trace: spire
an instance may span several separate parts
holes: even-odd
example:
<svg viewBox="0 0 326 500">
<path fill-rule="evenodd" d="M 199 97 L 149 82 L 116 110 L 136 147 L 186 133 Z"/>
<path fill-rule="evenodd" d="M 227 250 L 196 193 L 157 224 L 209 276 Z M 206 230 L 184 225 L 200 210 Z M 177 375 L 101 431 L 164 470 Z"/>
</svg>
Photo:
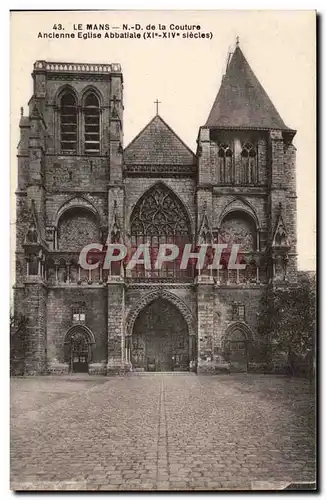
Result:
<svg viewBox="0 0 326 500">
<path fill-rule="evenodd" d="M 239 37 L 237 37 L 235 50 L 229 62 L 218 93 L 206 123 L 205 127 L 218 128 L 254 128 L 290 130 L 286 126 L 267 94 L 250 67 L 239 46 Z"/>
</svg>

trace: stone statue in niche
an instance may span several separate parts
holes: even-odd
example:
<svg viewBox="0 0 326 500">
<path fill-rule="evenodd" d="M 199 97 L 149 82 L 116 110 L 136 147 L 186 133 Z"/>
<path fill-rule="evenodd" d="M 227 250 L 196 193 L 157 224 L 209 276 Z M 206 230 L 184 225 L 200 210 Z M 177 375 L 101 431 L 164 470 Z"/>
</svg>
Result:
<svg viewBox="0 0 326 500">
<path fill-rule="evenodd" d="M 273 259 L 274 261 L 274 277 L 275 281 L 282 281 L 286 280 L 287 272 L 287 267 L 289 259 L 288 255 L 286 254 L 276 254 Z"/>
<path fill-rule="evenodd" d="M 102 226 L 100 229 L 100 239 L 102 243 L 102 244 L 106 244 L 108 235 L 108 228 L 106 226 Z"/>
<path fill-rule="evenodd" d="M 199 244 L 206 244 L 210 242 L 210 235 L 209 231 L 207 227 L 203 228 L 202 228 L 199 239 Z"/>
<path fill-rule="evenodd" d="M 38 237 L 36 227 L 34 223 L 30 224 L 30 225 L 26 235 L 26 242 L 29 243 L 37 243 L 38 241 Z"/>
<path fill-rule="evenodd" d="M 117 118 L 119 116 L 118 113 L 117 108 L 116 110 L 117 99 L 115 95 L 113 97 L 112 117 L 115 118 Z"/>
<path fill-rule="evenodd" d="M 277 232 L 275 236 L 275 246 L 281 246 L 279 247 L 287 246 L 287 237 L 284 225 L 283 224 L 283 223 L 279 225 Z"/>
<path fill-rule="evenodd" d="M 289 246 L 287 231 L 286 230 L 282 215 L 282 204 L 280 201 L 279 206 L 279 216 L 273 240 L 273 247 L 283 247 L 288 248 Z"/>
<path fill-rule="evenodd" d="M 111 232 L 111 243 L 119 243 L 121 235 L 120 229 L 119 228 L 116 223 L 114 223 Z"/>
<path fill-rule="evenodd" d="M 46 229 L 46 240 L 49 241 L 53 241 L 54 237 L 54 227 L 50 226 L 47 226 Z"/>
<path fill-rule="evenodd" d="M 117 202 L 118 201 L 114 200 L 113 213 L 113 226 L 112 224 L 110 235 L 111 243 L 119 243 L 121 238 L 121 233 L 120 228 L 118 223 L 117 210 Z"/>
</svg>

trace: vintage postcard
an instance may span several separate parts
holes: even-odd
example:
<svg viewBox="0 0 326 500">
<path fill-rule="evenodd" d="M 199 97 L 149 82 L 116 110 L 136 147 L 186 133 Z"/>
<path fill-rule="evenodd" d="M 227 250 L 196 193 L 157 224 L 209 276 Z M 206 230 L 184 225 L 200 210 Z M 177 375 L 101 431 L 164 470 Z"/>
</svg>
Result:
<svg viewBox="0 0 326 500">
<path fill-rule="evenodd" d="M 12 289 L 10 321 L 11 425 L 11 490 L 125 491 L 316 490 L 315 363 L 316 295 L 315 275 L 316 105 L 316 12 L 310 11 L 11 11 L 11 263 Z"/>
</svg>

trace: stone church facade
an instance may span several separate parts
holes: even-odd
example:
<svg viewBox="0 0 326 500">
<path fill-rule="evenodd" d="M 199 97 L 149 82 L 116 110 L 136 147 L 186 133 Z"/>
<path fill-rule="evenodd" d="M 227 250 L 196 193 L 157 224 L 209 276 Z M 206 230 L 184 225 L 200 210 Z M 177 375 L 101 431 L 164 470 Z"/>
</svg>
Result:
<svg viewBox="0 0 326 500">
<path fill-rule="evenodd" d="M 29 102 L 29 116 L 21 115 L 18 160 L 16 259 L 16 282 L 14 288 L 14 312 L 27 320 L 24 334 L 17 337 L 13 350 L 13 368 L 16 373 L 35 374 L 81 372 L 108 374 L 130 371 L 166 371 L 195 370 L 199 373 L 215 373 L 228 361 L 234 369 L 244 370 L 259 358 L 261 340 L 257 328 L 262 294 L 268 286 L 296 281 L 296 203 L 294 131 L 286 126 L 247 62 L 238 45 L 229 61 L 219 90 L 206 123 L 199 127 L 196 152 L 191 151 L 161 117 L 157 114 L 126 148 L 123 143 L 123 75 L 119 64 L 92 64 L 35 62 L 33 72 L 33 94 Z M 123 265 L 107 270 L 100 265 L 89 271 L 79 265 L 79 253 L 86 244 L 97 242 L 105 245 L 106 241 L 128 243 L 132 246 L 149 241 L 154 253 L 160 243 L 238 243 L 241 249 L 241 262 L 246 264 L 246 270 L 230 270 L 222 258 L 222 269 L 197 271 L 194 265 L 181 272 L 177 263 L 164 265 L 161 270 L 144 270 L 140 264 L 130 272 Z"/>
</svg>

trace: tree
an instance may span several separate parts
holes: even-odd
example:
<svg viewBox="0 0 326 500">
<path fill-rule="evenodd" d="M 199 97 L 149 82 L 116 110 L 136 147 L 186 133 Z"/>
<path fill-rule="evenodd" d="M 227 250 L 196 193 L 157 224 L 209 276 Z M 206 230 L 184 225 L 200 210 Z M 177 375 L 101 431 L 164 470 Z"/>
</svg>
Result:
<svg viewBox="0 0 326 500">
<path fill-rule="evenodd" d="M 311 375 L 314 368 L 315 348 L 316 313 L 316 286 L 315 277 L 308 273 L 299 273 L 298 284 L 271 285 L 262 298 L 261 305 L 261 313 L 259 317 L 259 331 L 265 345 L 266 361 L 270 362 L 278 353 L 285 353 L 289 374 L 297 374 L 303 371 Z"/>
<path fill-rule="evenodd" d="M 23 368 L 24 362 L 25 347 L 26 337 L 26 327 L 28 322 L 28 318 L 22 314 L 10 314 L 10 359 L 11 373 L 22 374 L 24 370 Z"/>
</svg>

